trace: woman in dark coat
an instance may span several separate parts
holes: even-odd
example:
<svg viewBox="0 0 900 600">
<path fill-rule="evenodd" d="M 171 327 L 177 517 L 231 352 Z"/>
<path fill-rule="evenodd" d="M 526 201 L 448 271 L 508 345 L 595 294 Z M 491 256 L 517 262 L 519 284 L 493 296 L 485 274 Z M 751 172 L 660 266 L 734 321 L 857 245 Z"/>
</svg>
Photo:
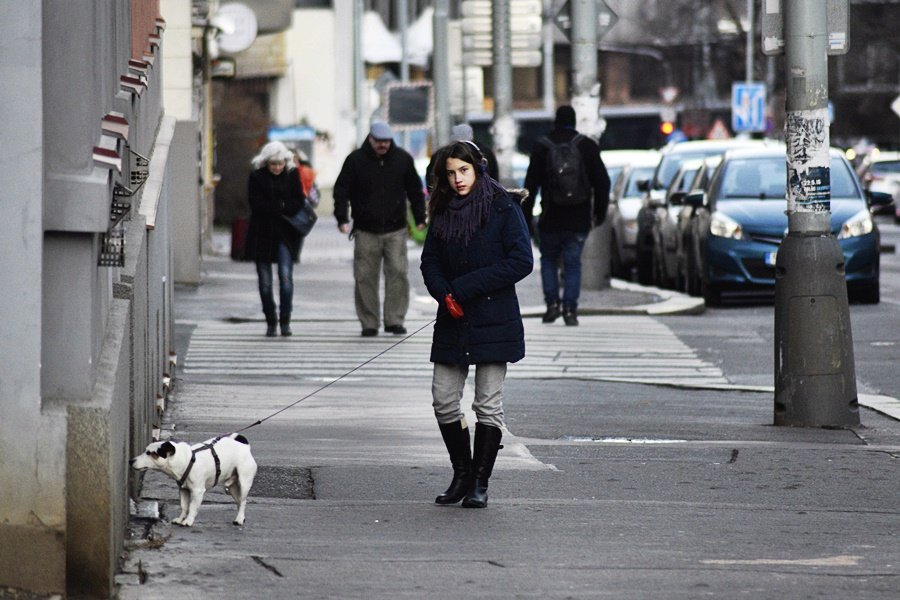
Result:
<svg viewBox="0 0 900 600">
<path fill-rule="evenodd" d="M 439 504 L 453 504 L 463 499 L 463 507 L 481 508 L 486 506 L 488 481 L 500 446 L 504 421 L 502 398 L 507 365 L 525 357 L 524 330 L 514 284 L 529 275 L 533 268 L 532 246 L 518 196 L 505 190 L 486 173 L 487 163 L 476 144 L 459 140 L 436 152 L 434 187 L 429 205 L 430 223 L 421 258 L 421 269 L 428 292 L 439 302 L 431 352 L 434 369 L 432 388 L 433 406 L 440 430 L 451 460 L 454 474 L 449 488 L 434 501 Z M 475 365 L 475 397 L 473 407 L 477 417 L 473 454 L 469 446 L 469 433 L 460 404 L 470 365 Z"/>
<path fill-rule="evenodd" d="M 293 297 L 293 264 L 298 261 L 302 238 L 284 217 L 298 212 L 303 206 L 305 199 L 299 178 L 294 170 L 293 154 L 283 143 L 275 141 L 265 145 L 257 156 L 252 159 L 254 170 L 250 175 L 248 185 L 248 198 L 251 212 L 245 248 L 247 258 L 256 262 L 259 291 L 267 324 L 266 336 L 272 337 L 276 335 L 276 324 L 280 323 L 281 335 L 287 336 L 291 335 L 290 323 Z M 272 263 L 278 265 L 280 318 L 276 310 L 273 290 Z"/>
</svg>

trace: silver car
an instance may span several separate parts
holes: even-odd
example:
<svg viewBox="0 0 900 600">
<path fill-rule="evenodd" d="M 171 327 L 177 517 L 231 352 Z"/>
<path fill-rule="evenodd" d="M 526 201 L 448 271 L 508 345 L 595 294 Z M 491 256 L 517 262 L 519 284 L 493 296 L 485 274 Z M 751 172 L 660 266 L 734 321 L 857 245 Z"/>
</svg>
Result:
<svg viewBox="0 0 900 600">
<path fill-rule="evenodd" d="M 610 176 L 611 186 L 607 219 L 610 223 L 610 248 L 611 276 L 628 280 L 636 263 L 637 213 L 641 207 L 642 193 L 638 188 L 637 182 L 651 178 L 660 158 L 660 152 L 653 150 L 611 150 L 602 152 L 601 156 Z"/>
</svg>

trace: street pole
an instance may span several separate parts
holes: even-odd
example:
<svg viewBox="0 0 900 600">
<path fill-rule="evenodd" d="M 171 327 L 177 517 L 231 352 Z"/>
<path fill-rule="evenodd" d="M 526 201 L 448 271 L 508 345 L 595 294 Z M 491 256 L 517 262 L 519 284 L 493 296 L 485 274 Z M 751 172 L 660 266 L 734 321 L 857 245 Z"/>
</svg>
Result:
<svg viewBox="0 0 900 600">
<path fill-rule="evenodd" d="M 600 87 L 598 79 L 598 9 L 596 0 L 571 0 L 572 105 L 576 113 L 578 131 L 598 141 L 599 135 L 599 119 Z M 593 290 L 609 288 L 610 282 L 609 253 L 610 238 L 609 222 L 604 222 L 603 226 L 592 229 L 582 251 L 582 288 Z"/>
<path fill-rule="evenodd" d="M 554 30 L 553 15 L 552 11 L 553 7 L 553 0 L 543 0 L 542 9 L 543 22 L 542 29 L 542 74 L 543 100 L 544 110 L 551 114 L 555 109 L 554 84 Z"/>
<path fill-rule="evenodd" d="M 517 128 L 512 112 L 512 75 L 510 19 L 510 0 L 496 0 L 492 3 L 493 57 L 493 83 L 494 117 L 492 128 L 494 143 L 494 150 L 497 158 L 500 181 L 505 185 L 513 184 L 512 161 L 516 146 Z"/>
<path fill-rule="evenodd" d="M 434 143 L 435 149 L 448 143 L 450 135 L 450 116 L 449 87 L 450 75 L 449 68 L 447 24 L 449 17 L 449 0 L 436 0 L 434 4 L 433 23 L 433 57 L 432 74 L 435 93 L 435 136 Z"/>
<path fill-rule="evenodd" d="M 407 0 L 396 0 L 396 8 L 398 19 L 398 26 L 400 33 L 401 52 L 400 71 L 400 75 L 401 83 L 406 84 L 409 82 L 408 43 L 408 18 L 407 14 L 408 8 L 408 4 Z M 408 149 L 409 145 L 409 131 L 403 130 L 401 137 L 401 145 L 404 149 Z"/>
<path fill-rule="evenodd" d="M 776 265 L 774 425 L 817 427 L 848 427 L 859 425 L 859 420 L 851 328 L 844 270 L 844 258 L 837 240 L 830 232 L 830 175 L 827 56 L 828 24 L 821 0 L 785 0 L 784 27 L 786 83 L 787 197 L 788 234 L 777 252 Z"/>
<path fill-rule="evenodd" d="M 361 142 L 368 134 L 368 120 L 365 115 L 365 73 L 362 52 L 362 21 L 364 10 L 364 0 L 354 0 L 353 11 L 353 66 L 357 136 L 357 143 Z"/>
<path fill-rule="evenodd" d="M 746 42 L 746 59 L 745 63 L 746 77 L 746 83 L 752 83 L 754 79 L 753 74 L 754 31 L 755 27 L 754 4 L 756 0 L 747 0 L 746 7 L 747 5 L 748 23 Z"/>
</svg>

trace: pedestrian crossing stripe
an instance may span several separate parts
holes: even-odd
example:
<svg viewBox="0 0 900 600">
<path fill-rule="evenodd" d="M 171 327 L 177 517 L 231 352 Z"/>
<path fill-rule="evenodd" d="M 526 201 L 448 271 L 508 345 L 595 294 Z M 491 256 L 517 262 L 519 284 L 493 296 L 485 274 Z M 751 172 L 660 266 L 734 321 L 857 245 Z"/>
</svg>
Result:
<svg viewBox="0 0 900 600">
<path fill-rule="evenodd" d="M 184 374 L 194 377 L 264 377 L 308 381 L 330 381 L 342 376 L 382 352 L 387 351 L 351 374 L 356 381 L 373 381 L 403 378 L 431 380 L 432 364 L 429 360 L 432 330 L 430 326 L 409 337 L 381 335 L 374 338 L 360 338 L 358 322 L 314 322 L 294 321 L 294 336 L 287 338 L 264 338 L 260 323 L 198 322 L 192 334 L 184 364 Z M 578 328 L 543 324 L 536 320 L 525 319 L 526 358 L 508 368 L 508 379 L 586 379 L 705 385 L 730 383 L 718 367 L 700 358 L 664 324 L 646 315 L 584 316 Z M 408 320 L 406 326 L 412 332 L 427 324 Z"/>
</svg>

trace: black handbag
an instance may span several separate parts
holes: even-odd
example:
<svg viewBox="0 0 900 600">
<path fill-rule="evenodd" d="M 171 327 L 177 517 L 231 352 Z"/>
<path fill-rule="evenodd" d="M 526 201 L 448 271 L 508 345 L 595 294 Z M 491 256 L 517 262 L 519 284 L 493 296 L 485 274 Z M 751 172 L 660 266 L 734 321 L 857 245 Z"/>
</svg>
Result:
<svg viewBox="0 0 900 600">
<path fill-rule="evenodd" d="M 306 236 L 310 233 L 318 218 L 314 208 L 308 202 L 304 201 L 304 205 L 298 212 L 293 215 L 281 215 L 294 229 L 300 236 Z"/>
</svg>

